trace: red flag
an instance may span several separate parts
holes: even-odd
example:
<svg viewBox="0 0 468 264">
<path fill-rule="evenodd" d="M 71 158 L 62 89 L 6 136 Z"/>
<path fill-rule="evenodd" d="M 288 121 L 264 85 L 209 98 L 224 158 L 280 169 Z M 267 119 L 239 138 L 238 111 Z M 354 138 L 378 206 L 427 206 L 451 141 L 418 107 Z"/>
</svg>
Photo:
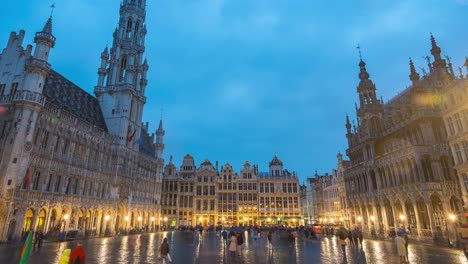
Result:
<svg viewBox="0 0 468 264">
<path fill-rule="evenodd" d="M 127 138 L 128 142 L 131 142 L 132 141 L 134 136 L 136 132 L 136 128 L 131 135 Z"/>
<path fill-rule="evenodd" d="M 32 170 L 30 169 L 28 169 L 25 176 L 25 189 L 28 189 L 30 185 L 30 179 L 32 175 Z"/>
</svg>

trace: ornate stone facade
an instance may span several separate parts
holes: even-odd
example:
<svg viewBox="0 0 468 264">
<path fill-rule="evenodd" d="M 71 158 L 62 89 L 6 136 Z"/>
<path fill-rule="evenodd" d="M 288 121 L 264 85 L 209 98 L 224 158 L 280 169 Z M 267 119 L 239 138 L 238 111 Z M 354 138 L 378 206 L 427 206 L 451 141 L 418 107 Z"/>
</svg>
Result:
<svg viewBox="0 0 468 264">
<path fill-rule="evenodd" d="M 160 218 L 160 199 L 163 163 L 162 154 L 164 147 L 163 140 L 164 132 L 161 121 L 155 135 L 149 135 L 148 124 L 143 125 L 141 121 L 145 97 L 147 61 L 141 62 L 144 49 L 146 1 L 125 0 L 121 3 L 119 24 L 114 34 L 114 40 L 109 53 L 107 47 L 101 55 L 102 62 L 98 71 L 99 79 L 95 91 L 97 98 L 89 94 L 52 69 L 47 59 L 55 44 L 55 37 L 52 33 L 52 17 L 48 19 L 42 31 L 36 33 L 34 40 L 36 46 L 32 54 L 33 46 L 22 47 L 25 31 L 12 32 L 7 46 L 0 55 L 0 188 L 0 241 L 19 239 L 22 233 L 31 229 L 48 233 L 74 230 L 83 235 L 103 235 L 131 229 L 148 230 L 154 229 Z"/>
<path fill-rule="evenodd" d="M 284 170 L 282 162 L 275 156 L 270 165 L 270 173 L 259 173 L 257 165 L 251 166 L 250 162 L 245 163 L 239 174 L 234 171 L 231 165 L 227 163 L 218 170 L 218 162 L 214 167 L 207 159 L 197 168 L 191 155 L 186 155 L 178 173 L 172 161 L 165 167 L 163 183 L 162 219 L 173 226 L 186 225 L 192 226 L 199 225 L 205 226 L 224 225 L 234 226 L 241 225 L 260 225 L 279 224 L 296 225 L 300 224 L 301 217 L 299 185 L 297 175 Z"/>
<path fill-rule="evenodd" d="M 370 79 L 363 59 L 359 62 L 360 71 L 359 76 L 360 82 L 357 88 L 359 96 L 359 107 L 356 104 L 357 124 L 352 126 L 347 116 L 346 123 L 348 145 L 347 154 L 350 159 L 351 164 L 345 175 L 345 181 L 350 222 L 354 226 L 360 226 L 366 231 L 384 235 L 390 230 L 406 228 L 414 238 L 446 240 L 447 231 L 453 228 L 448 221 L 448 216 L 452 214 L 461 216 L 460 193 L 453 167 L 453 161 L 449 149 L 447 133 L 443 121 L 443 94 L 445 90 L 460 89 L 460 83 L 467 82 L 456 77 L 450 64 L 440 57 L 441 50 L 431 35 L 433 61 L 427 56 L 429 71 L 421 79 L 410 59 L 410 78 L 412 85 L 386 103 L 377 98 L 375 85 Z M 447 117 L 451 115 L 447 112 Z"/>
</svg>

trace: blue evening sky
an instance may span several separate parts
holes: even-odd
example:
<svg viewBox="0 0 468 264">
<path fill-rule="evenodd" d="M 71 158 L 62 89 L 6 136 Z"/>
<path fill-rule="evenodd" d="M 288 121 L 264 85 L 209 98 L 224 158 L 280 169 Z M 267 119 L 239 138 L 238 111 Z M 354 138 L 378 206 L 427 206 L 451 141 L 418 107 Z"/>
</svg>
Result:
<svg viewBox="0 0 468 264">
<path fill-rule="evenodd" d="M 224 164 L 227 160 L 237 171 L 246 160 L 259 165 L 261 171 L 267 171 L 269 162 L 276 152 L 287 169 L 297 171 L 302 179 L 313 174 L 329 172 L 336 167 L 338 150 L 344 154 L 347 147 L 344 125 L 346 112 L 355 119 L 354 104 L 358 98 L 356 92 L 359 56 L 356 47 L 359 42 L 372 80 L 376 83 L 378 95 L 386 101 L 410 84 L 408 58 L 412 56 L 417 67 L 426 67 L 422 56 L 430 54 L 430 31 L 434 34 L 443 54 L 451 56 L 454 67 L 461 66 L 468 53 L 468 33 L 467 28 L 468 0 L 356 0 L 350 1 L 270 0 L 148 0 L 146 50 L 150 67 L 144 121 L 149 121 L 151 130 L 155 130 L 160 117 L 160 109 L 164 107 L 165 145 L 166 161 L 172 154 L 178 167 L 185 153 L 192 153 L 198 165 L 206 158 Z M 58 41 L 50 56 L 52 67 L 90 93 L 97 81 L 97 69 L 100 63 L 100 54 L 108 42 L 112 44 L 112 34 L 118 22 L 119 0 L 56 0 L 52 29 Z M 35 32 L 42 28 L 50 12 L 52 1 L 36 0 L 3 1 L 0 16 L 0 48 L 5 47 L 10 31 L 26 30 L 25 44 L 31 43 Z"/>
</svg>

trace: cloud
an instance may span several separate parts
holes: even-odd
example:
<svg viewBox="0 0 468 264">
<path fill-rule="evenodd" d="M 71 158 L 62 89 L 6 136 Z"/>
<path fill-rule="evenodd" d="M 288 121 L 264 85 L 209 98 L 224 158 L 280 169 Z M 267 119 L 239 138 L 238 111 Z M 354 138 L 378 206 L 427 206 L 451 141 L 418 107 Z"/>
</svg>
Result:
<svg viewBox="0 0 468 264">
<path fill-rule="evenodd" d="M 279 24 L 280 18 L 278 14 L 272 10 L 265 10 L 257 8 L 250 9 L 248 6 L 238 10 L 235 5 L 236 1 L 218 0 L 196 0 L 198 1 L 180 2 L 171 0 L 164 2 L 169 12 L 164 15 L 167 23 L 178 28 L 178 33 L 185 34 L 195 34 L 202 38 L 206 38 L 215 37 L 225 39 L 234 39 L 247 41 L 260 40 L 271 35 Z"/>
<path fill-rule="evenodd" d="M 412 32 L 425 24 L 424 23 L 435 14 L 427 8 L 428 2 L 422 3 L 419 1 L 407 0 L 405 1 L 397 1 L 393 2 L 393 6 L 386 8 L 377 8 L 368 11 L 368 15 L 366 15 L 357 20 L 357 23 L 352 24 L 348 34 L 350 42 L 354 44 L 358 43 L 364 39 L 366 40 L 370 40 L 382 37 L 386 37 L 390 34 L 403 33 L 407 33 Z"/>
</svg>

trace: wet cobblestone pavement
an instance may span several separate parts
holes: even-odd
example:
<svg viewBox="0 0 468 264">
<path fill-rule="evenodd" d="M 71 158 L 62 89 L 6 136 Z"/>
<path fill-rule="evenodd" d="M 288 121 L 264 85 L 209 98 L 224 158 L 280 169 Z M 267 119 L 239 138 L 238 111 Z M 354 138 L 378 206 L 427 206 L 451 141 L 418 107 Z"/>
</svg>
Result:
<svg viewBox="0 0 468 264">
<path fill-rule="evenodd" d="M 261 237 L 257 242 L 251 238 L 246 239 L 241 256 L 230 257 L 228 250 L 222 243 L 222 239 L 214 233 L 204 233 L 202 238 L 189 232 L 175 232 L 168 232 L 105 238 L 98 238 L 81 241 L 87 253 L 87 263 L 159 263 L 157 250 L 163 237 L 167 236 L 170 244 L 172 260 L 174 264 L 205 263 L 209 264 L 216 263 L 275 263 L 279 264 L 308 263 L 400 263 L 396 253 L 396 247 L 393 241 L 365 240 L 362 248 L 356 249 L 347 246 L 347 259 L 343 260 L 341 249 L 336 238 L 324 238 L 320 241 L 307 239 L 299 237 L 294 247 L 290 247 L 286 239 L 281 238 L 279 234 L 273 235 L 273 249 L 269 251 L 266 236 Z M 461 250 L 432 245 L 416 243 L 409 243 L 409 255 L 410 263 L 468 263 L 465 256 Z M 44 243 L 42 248 L 31 253 L 28 264 L 58 263 L 59 258 L 64 249 L 76 247 L 77 241 L 57 243 Z M 4 264 L 11 263 L 18 263 L 21 249 L 21 245 L 0 245 L 0 263 Z"/>
</svg>

